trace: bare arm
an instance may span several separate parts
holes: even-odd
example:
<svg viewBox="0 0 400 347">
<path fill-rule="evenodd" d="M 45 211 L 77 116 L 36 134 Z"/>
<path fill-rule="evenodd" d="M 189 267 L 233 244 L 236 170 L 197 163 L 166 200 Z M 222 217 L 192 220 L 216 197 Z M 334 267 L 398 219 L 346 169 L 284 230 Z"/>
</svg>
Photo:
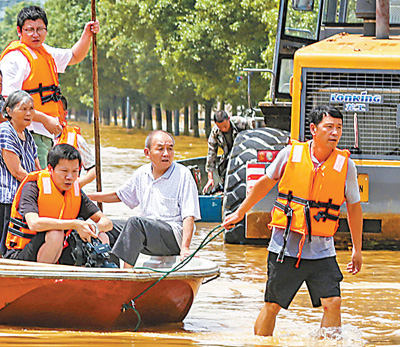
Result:
<svg viewBox="0 0 400 347">
<path fill-rule="evenodd" d="M 274 180 L 270 179 L 267 175 L 265 175 L 257 181 L 252 189 L 251 189 L 249 194 L 236 211 L 225 218 L 222 224 L 222 227 L 229 229 L 233 227 L 237 223 L 242 220 L 247 212 L 258 202 L 268 194 L 270 190 L 274 187 L 278 180 Z"/>
<path fill-rule="evenodd" d="M 98 213 L 93 214 L 90 218 L 96 223 L 99 230 L 99 232 L 104 232 L 109 231 L 113 228 L 113 224 L 111 220 L 107 217 L 100 211 L 96 212 Z"/>
<path fill-rule="evenodd" d="M 181 246 L 181 251 L 180 256 L 181 254 L 181 260 L 186 257 L 190 255 L 190 245 L 193 234 L 194 226 L 194 218 L 195 217 L 191 216 L 190 217 L 186 217 L 183 221 L 183 234 Z"/>
<path fill-rule="evenodd" d="M 94 167 L 87 171 L 85 175 L 81 177 L 77 177 L 79 178 L 77 180 L 81 189 L 83 187 L 87 184 L 93 181 L 96 177 L 96 171 L 95 167 Z"/>
<path fill-rule="evenodd" d="M 73 57 L 71 59 L 68 65 L 74 65 L 82 61 L 86 56 L 90 48 L 93 33 L 97 34 L 100 30 L 99 21 L 89 21 L 85 26 L 80 39 L 76 42 L 72 48 Z"/>
<path fill-rule="evenodd" d="M 352 238 L 353 249 L 351 262 L 347 266 L 347 271 L 353 274 L 357 274 L 361 270 L 362 264 L 362 232 L 363 224 L 361 203 L 359 202 L 353 204 L 348 204 L 346 205 L 348 213 L 348 222 Z"/>
<path fill-rule="evenodd" d="M 117 202 L 121 202 L 121 201 L 117 195 L 116 192 L 95 192 L 93 193 L 86 193 L 86 194 L 90 200 L 100 202 L 112 203 Z"/>
<path fill-rule="evenodd" d="M 2 149 L 2 154 L 3 158 L 8 170 L 18 181 L 22 181 L 28 174 L 28 172 L 22 167 L 21 162 L 17 154 L 11 151 L 4 149 Z"/>
<path fill-rule="evenodd" d="M 33 118 L 33 121 L 42 123 L 43 125 L 51 134 L 56 135 L 60 134 L 62 130 L 62 128 L 59 122 L 58 118 L 48 115 L 40 111 L 36 110 L 35 109 L 35 114 Z"/>
<path fill-rule="evenodd" d="M 30 230 L 33 230 L 37 232 L 42 232 L 52 230 L 64 230 L 75 229 L 84 241 L 90 241 L 90 238 L 93 237 L 97 238 L 94 228 L 91 224 L 85 221 L 81 220 L 74 219 L 70 220 L 66 220 L 44 217 L 39 217 L 38 213 L 31 212 L 25 213 L 25 218 Z"/>
<path fill-rule="evenodd" d="M 215 182 L 214 184 L 213 171 L 212 173 L 211 171 L 207 173 L 208 177 L 208 180 L 206 184 L 203 189 L 203 194 L 205 194 L 211 186 L 211 190 L 212 188 L 213 190 Z"/>
<path fill-rule="evenodd" d="M 37 157 L 35 160 L 35 166 L 36 170 L 41 170 L 42 169 L 40 165 L 39 159 Z"/>
</svg>

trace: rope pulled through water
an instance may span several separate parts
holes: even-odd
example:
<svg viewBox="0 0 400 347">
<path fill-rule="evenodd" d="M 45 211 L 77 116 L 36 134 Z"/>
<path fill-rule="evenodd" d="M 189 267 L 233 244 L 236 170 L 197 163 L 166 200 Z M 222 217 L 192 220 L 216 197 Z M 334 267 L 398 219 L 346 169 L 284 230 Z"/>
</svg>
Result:
<svg viewBox="0 0 400 347">
<path fill-rule="evenodd" d="M 134 298 L 128 303 L 123 303 L 121 310 L 124 311 L 130 309 L 134 311 L 138 318 L 138 321 L 134 330 L 136 333 L 141 323 L 141 317 L 138 311 L 135 307 L 136 300 L 142 296 L 153 287 L 164 279 L 170 274 L 179 270 L 189 263 L 197 253 L 212 241 L 225 230 L 221 226 L 221 224 L 219 224 L 210 231 L 205 237 L 196 249 L 196 250 L 170 270 L 159 270 L 147 267 L 137 267 L 134 269 L 144 269 L 160 273 L 164 273 L 164 275 L 145 289 Z M 217 229 L 218 231 L 211 238 L 211 236 Z"/>
</svg>

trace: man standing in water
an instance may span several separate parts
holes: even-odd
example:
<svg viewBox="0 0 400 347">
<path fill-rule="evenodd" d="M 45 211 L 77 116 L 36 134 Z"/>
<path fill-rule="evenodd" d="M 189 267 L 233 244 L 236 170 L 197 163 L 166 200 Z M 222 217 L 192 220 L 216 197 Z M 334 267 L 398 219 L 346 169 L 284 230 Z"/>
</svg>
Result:
<svg viewBox="0 0 400 347">
<path fill-rule="evenodd" d="M 113 254 L 125 261 L 125 267 L 133 267 L 140 252 L 151 255 L 179 255 L 183 258 L 191 254 L 189 249 L 194 229 L 194 221 L 200 219 L 200 212 L 197 187 L 189 170 L 184 166 L 173 161 L 174 153 L 174 139 L 169 133 L 159 130 L 150 133 L 146 138 L 144 152 L 146 158 L 150 159 L 150 163 L 142 166 L 134 172 L 130 180 L 115 192 L 100 192 L 86 194 L 92 200 L 102 202 L 122 202 L 131 208 L 139 207 L 139 216 L 130 218 L 121 226 L 114 222 L 114 231 L 122 230 L 112 250 Z"/>
<path fill-rule="evenodd" d="M 7 96 L 15 90 L 24 90 L 31 94 L 34 100 L 35 112 L 34 120 L 29 129 L 33 132 L 33 136 L 38 149 L 38 156 L 42 168 L 47 166 L 47 155 L 53 144 L 54 135 L 58 135 L 62 129 L 60 123 L 64 123 L 62 105 L 60 99 L 61 94 L 59 86 L 58 73 L 63 73 L 67 66 L 76 64 L 82 61 L 88 53 L 93 33 L 98 33 L 100 29 L 98 21 L 91 21 L 86 24 L 79 40 L 69 49 L 54 48 L 44 44 L 47 34 L 47 16 L 44 10 L 37 6 L 29 6 L 22 9 L 17 16 L 17 32 L 20 40 L 11 42 L 5 49 L 0 57 L 0 68 L 3 74 L 3 95 Z"/>
<path fill-rule="evenodd" d="M 211 187 L 211 192 L 223 191 L 224 182 L 230 153 L 232 149 L 235 139 L 240 131 L 251 129 L 253 124 L 245 118 L 237 116 L 230 118 L 228 114 L 222 109 L 214 114 L 214 120 L 215 124 L 211 131 L 208 140 L 208 151 L 206 165 L 206 169 L 208 180 L 203 189 L 203 194 L 206 194 Z M 217 187 L 214 187 L 214 172 L 217 171 L 221 182 Z M 217 165 L 218 149 L 220 147 L 224 151 Z"/>
<path fill-rule="evenodd" d="M 353 247 L 351 260 L 347 266 L 347 271 L 356 275 L 362 268 L 362 212 L 355 164 L 349 157 L 349 151 L 340 150 L 336 147 L 342 134 L 343 115 L 335 107 L 315 107 L 310 113 L 310 128 L 313 140 L 305 143 L 295 141 L 280 152 L 274 162 L 267 168 L 266 173 L 254 186 L 247 197 L 235 212 L 225 218 L 222 226 L 229 229 L 243 218 L 245 214 L 273 188 L 279 180 L 278 194 L 272 214 L 272 219 L 269 225 L 272 229 L 268 260 L 268 277 L 265 294 L 265 303 L 255 323 L 255 331 L 256 335 L 272 336 L 277 315 L 282 307 L 287 309 L 303 282 L 305 281 L 314 307 L 323 306 L 324 313 L 321 323 L 321 328 L 332 328 L 335 333 L 341 325 L 341 312 L 340 281 L 344 278 L 337 264 L 333 236 L 337 229 L 341 204 L 346 201 L 347 212 Z"/>
</svg>

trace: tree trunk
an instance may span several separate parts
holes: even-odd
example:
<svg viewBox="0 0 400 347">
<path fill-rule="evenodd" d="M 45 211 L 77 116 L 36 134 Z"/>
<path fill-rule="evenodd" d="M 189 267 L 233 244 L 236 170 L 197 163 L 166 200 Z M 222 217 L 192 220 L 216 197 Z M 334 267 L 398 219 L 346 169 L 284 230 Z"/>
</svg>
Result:
<svg viewBox="0 0 400 347">
<path fill-rule="evenodd" d="M 166 131 L 171 134 L 172 134 L 172 111 L 170 110 L 166 110 Z"/>
<path fill-rule="evenodd" d="M 162 112 L 161 107 L 159 103 L 157 103 L 156 106 L 156 129 L 158 130 L 162 130 Z"/>
<path fill-rule="evenodd" d="M 110 124 L 110 115 L 111 109 L 108 107 L 107 107 L 105 112 L 104 113 L 104 125 L 109 126 Z"/>
<path fill-rule="evenodd" d="M 174 111 L 174 136 L 179 136 L 180 128 L 179 130 L 180 118 L 180 114 L 179 109 L 178 109 Z"/>
<path fill-rule="evenodd" d="M 140 102 L 137 106 L 137 110 L 135 114 L 135 126 L 137 129 L 141 129 L 142 125 L 142 105 Z"/>
<path fill-rule="evenodd" d="M 122 123 L 122 127 L 127 127 L 126 120 L 126 99 L 127 98 L 123 97 L 121 99 L 121 111 Z"/>
<path fill-rule="evenodd" d="M 126 115 L 127 113 L 126 125 L 127 129 L 132 129 L 133 125 L 132 124 L 132 120 L 130 99 L 129 95 L 126 99 L 126 105 L 124 105 L 124 109 L 126 106 Z"/>
<path fill-rule="evenodd" d="M 212 108 L 214 101 L 215 100 L 207 100 L 205 103 L 205 129 L 206 137 L 208 138 L 211 132 L 211 118 Z"/>
<path fill-rule="evenodd" d="M 114 108 L 113 107 L 112 112 L 114 121 L 114 125 L 117 126 L 118 124 L 118 110 Z"/>
<path fill-rule="evenodd" d="M 190 108 L 186 107 L 184 109 L 184 134 L 185 136 L 189 136 L 189 109 Z"/>
<path fill-rule="evenodd" d="M 145 130 L 150 131 L 154 130 L 153 129 L 152 118 L 152 106 L 153 105 L 149 104 L 147 106 L 147 111 L 145 117 Z"/>
<path fill-rule="evenodd" d="M 199 132 L 199 118 L 198 109 L 198 105 L 197 101 L 194 100 L 193 103 L 193 110 L 192 114 L 193 124 L 194 137 L 198 138 L 200 137 Z"/>
</svg>

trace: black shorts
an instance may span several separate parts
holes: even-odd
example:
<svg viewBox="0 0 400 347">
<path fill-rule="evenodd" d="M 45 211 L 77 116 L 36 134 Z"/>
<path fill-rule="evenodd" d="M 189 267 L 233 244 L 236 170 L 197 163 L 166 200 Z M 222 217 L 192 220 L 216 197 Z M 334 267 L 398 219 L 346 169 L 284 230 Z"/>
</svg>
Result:
<svg viewBox="0 0 400 347">
<path fill-rule="evenodd" d="M 301 259 L 300 266 L 296 269 L 297 258 L 289 257 L 285 256 L 283 264 L 276 262 L 277 254 L 269 252 L 268 259 L 268 277 L 265 294 L 265 302 L 269 302 L 276 303 L 283 308 L 287 309 L 303 283 L 305 281 L 310 295 L 313 307 L 317 307 L 321 306 L 321 298 L 340 297 L 340 283 L 343 277 L 336 260 L 336 257 L 332 257 L 314 260 Z"/>
<path fill-rule="evenodd" d="M 37 254 L 40 248 L 45 241 L 46 232 L 38 232 L 26 246 L 21 250 L 8 250 L 5 256 L 5 258 L 18 260 L 31 261 L 37 262 Z M 69 245 L 63 249 L 62 253 L 58 262 L 62 264 L 73 265 L 73 260 L 71 254 L 71 248 Z"/>
</svg>

